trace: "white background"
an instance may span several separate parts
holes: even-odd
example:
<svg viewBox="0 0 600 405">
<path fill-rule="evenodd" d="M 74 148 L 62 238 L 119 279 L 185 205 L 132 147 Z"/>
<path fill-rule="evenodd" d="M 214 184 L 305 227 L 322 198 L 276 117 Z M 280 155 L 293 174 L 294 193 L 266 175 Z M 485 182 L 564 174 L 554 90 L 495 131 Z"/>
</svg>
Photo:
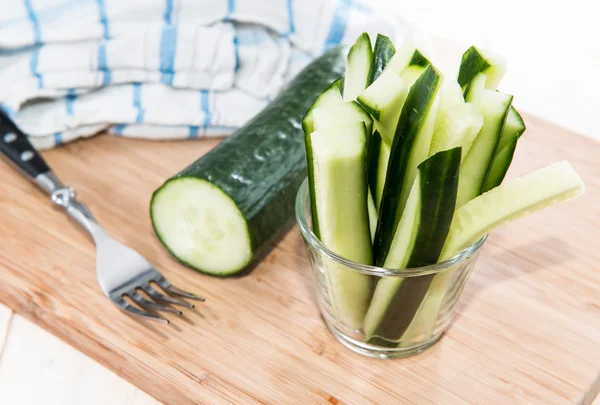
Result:
<svg viewBox="0 0 600 405">
<path fill-rule="evenodd" d="M 515 105 L 522 111 L 531 113 L 582 134 L 600 139 L 600 83 L 600 25 L 597 0 L 546 1 L 538 0 L 505 0 L 501 1 L 469 0 L 421 0 L 415 1 L 381 0 L 412 22 L 424 34 L 449 40 L 464 50 L 473 43 L 505 56 L 508 61 L 508 72 L 500 88 L 504 91 L 515 95 Z M 151 405 L 157 402 L 100 365 L 19 316 L 11 316 L 8 309 L 0 305 L 0 402 L 4 405 L 41 404 L 45 405 L 96 404 Z M 3 353 L 2 348 L 5 334 L 7 336 Z"/>
</svg>

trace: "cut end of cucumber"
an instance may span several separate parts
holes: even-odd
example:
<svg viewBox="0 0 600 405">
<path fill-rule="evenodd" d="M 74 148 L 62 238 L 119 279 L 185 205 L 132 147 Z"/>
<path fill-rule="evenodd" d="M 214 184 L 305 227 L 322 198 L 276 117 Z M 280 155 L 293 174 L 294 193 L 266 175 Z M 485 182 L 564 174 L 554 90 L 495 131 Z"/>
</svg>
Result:
<svg viewBox="0 0 600 405">
<path fill-rule="evenodd" d="M 181 177 L 169 181 L 154 194 L 151 204 L 151 214 L 156 233 L 163 243 L 176 258 L 185 264 L 202 272 L 217 276 L 225 276 L 237 273 L 244 269 L 252 259 L 251 238 L 243 215 L 230 197 L 214 185 L 202 179 L 193 177 Z"/>
</svg>

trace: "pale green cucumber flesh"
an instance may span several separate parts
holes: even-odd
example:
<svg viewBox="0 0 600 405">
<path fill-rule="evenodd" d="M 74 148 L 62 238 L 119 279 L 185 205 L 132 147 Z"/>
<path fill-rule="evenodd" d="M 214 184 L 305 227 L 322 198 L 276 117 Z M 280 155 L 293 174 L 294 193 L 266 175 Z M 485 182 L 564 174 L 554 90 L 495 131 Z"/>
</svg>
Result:
<svg viewBox="0 0 600 405">
<path fill-rule="evenodd" d="M 378 34 L 375 43 L 373 55 L 373 61 L 370 72 L 370 76 L 368 81 L 368 85 L 374 82 L 381 74 L 396 51 L 395 47 L 391 40 L 385 35 Z"/>
<path fill-rule="evenodd" d="M 307 162 L 312 162 L 312 148 L 310 145 L 310 135 L 314 130 L 314 110 L 323 107 L 343 104 L 342 92 L 343 78 L 339 78 L 324 90 L 315 100 L 312 105 L 304 116 L 302 123 L 304 134 L 306 156 Z M 313 224 L 313 230 L 318 236 L 319 232 L 319 225 L 318 218 L 314 217 L 312 220 Z M 307 175 L 309 179 L 314 178 L 312 173 L 313 167 L 309 163 L 307 166 Z M 310 194 L 314 196 L 314 182 L 309 181 Z M 314 202 L 311 198 L 311 208 L 314 213 L 315 211 Z"/>
<path fill-rule="evenodd" d="M 392 71 L 384 71 L 375 81 L 358 96 L 357 101 L 373 118 L 379 122 L 384 129 L 381 135 L 393 135 L 399 116 L 408 93 L 408 89 L 400 77 Z M 391 139 L 385 141 L 391 144 Z"/>
<path fill-rule="evenodd" d="M 357 263 L 372 264 L 372 249 L 367 206 L 366 159 L 367 132 L 364 123 L 361 123 L 314 132 L 310 135 L 312 152 L 310 164 L 313 168 L 313 178 L 308 181 L 314 183 L 315 194 L 310 196 L 314 203 L 313 218 L 318 218 L 319 226 L 319 238 L 329 249 L 342 256 Z M 346 326 L 357 329 L 362 327 L 372 289 L 372 280 L 370 276 L 348 269 L 342 265 L 325 259 L 323 263 L 327 280 L 331 304 L 337 318 Z"/>
<path fill-rule="evenodd" d="M 204 179 L 193 177 L 180 177 L 168 181 L 153 197 L 151 212 L 153 223 L 158 237 L 174 256 L 187 265 L 217 276 L 223 276 L 238 272 L 250 262 L 253 254 L 251 239 L 246 220 L 233 200 L 218 187 Z"/>
<path fill-rule="evenodd" d="M 400 76 L 408 88 L 412 86 L 421 75 L 424 72 L 425 68 L 416 65 L 414 66 L 409 66 L 405 68 Z"/>
<path fill-rule="evenodd" d="M 430 149 L 430 154 L 460 146 L 462 149 L 463 158 L 467 154 L 483 125 L 483 117 L 478 108 L 473 103 L 464 103 L 455 105 L 444 111 L 439 111 L 433 136 Z"/>
<path fill-rule="evenodd" d="M 425 160 L 419 167 L 418 182 L 413 187 L 402 218 L 385 262 L 385 267 L 420 267 L 436 263 L 444 245 L 451 223 L 456 200 L 460 162 L 460 147 L 438 153 Z M 388 340 L 392 346 L 396 345 L 413 320 L 430 285 L 433 275 L 401 278 L 391 277 L 384 277 L 378 282 L 371 305 L 365 318 L 365 332 L 368 339 L 374 336 Z"/>
<path fill-rule="evenodd" d="M 369 114 L 357 103 L 354 101 L 338 104 L 317 108 L 313 110 L 314 124 L 314 129 L 318 131 L 335 127 L 346 126 L 356 123 L 364 122 L 369 134 L 372 132 L 373 124 L 373 120 Z"/>
<path fill-rule="evenodd" d="M 468 247 L 493 230 L 502 225 L 539 210 L 583 193 L 584 187 L 582 180 L 567 162 L 559 162 L 512 180 L 489 191 L 470 201 L 456 210 L 450 231 L 439 261 L 447 260 L 462 250 Z"/>
<path fill-rule="evenodd" d="M 367 86 L 372 73 L 370 73 L 373 60 L 373 52 L 371 43 L 368 33 L 362 33 L 349 50 L 347 61 L 346 72 L 344 81 L 343 98 L 346 102 L 355 100 Z"/>
<path fill-rule="evenodd" d="M 313 110 L 317 108 L 339 104 L 343 103 L 342 91 L 343 77 L 335 81 L 322 92 L 316 99 L 304 116 L 302 122 L 303 130 L 306 136 L 314 131 L 314 123 Z"/>
<path fill-rule="evenodd" d="M 438 102 L 437 96 L 441 78 L 440 73 L 430 64 L 410 90 L 399 119 L 390 154 L 390 158 L 387 168 L 385 184 L 379 212 L 379 217 L 374 246 L 376 265 L 383 265 L 398 224 L 401 218 L 410 189 L 417 174 L 417 166 L 427 158 L 435 123 L 435 118 Z"/>
<path fill-rule="evenodd" d="M 507 114 L 512 102 L 512 96 L 491 90 L 484 89 L 480 92 L 469 93 L 467 100 L 476 104 L 483 115 L 484 122 L 482 127 L 462 163 L 457 205 L 459 207 L 481 194 L 484 190 L 492 160 L 502 133 Z"/>
</svg>

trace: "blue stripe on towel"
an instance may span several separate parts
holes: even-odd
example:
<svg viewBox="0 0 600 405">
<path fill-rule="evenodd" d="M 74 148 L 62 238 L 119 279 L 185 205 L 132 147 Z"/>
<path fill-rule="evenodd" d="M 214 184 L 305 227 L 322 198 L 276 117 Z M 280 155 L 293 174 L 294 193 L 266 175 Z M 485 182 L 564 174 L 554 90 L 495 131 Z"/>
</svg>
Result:
<svg viewBox="0 0 600 405">
<path fill-rule="evenodd" d="M 136 123 L 143 123 L 145 114 L 145 110 L 142 106 L 142 83 L 133 83 L 133 101 L 134 107 L 138 110 L 138 114 L 136 118 Z"/>
<path fill-rule="evenodd" d="M 172 85 L 174 74 L 174 68 L 176 52 L 177 38 L 177 26 L 166 25 L 162 31 L 160 47 L 160 59 L 161 83 L 169 85 Z"/>
<path fill-rule="evenodd" d="M 340 44 L 344 37 L 347 25 L 350 9 L 352 4 L 352 0 L 338 0 L 338 3 L 328 35 L 325 44 L 325 51 Z"/>
<path fill-rule="evenodd" d="M 41 88 L 43 87 L 43 79 L 41 75 L 39 74 L 38 69 L 39 58 L 40 48 L 36 48 L 32 53 L 31 55 L 30 62 L 30 72 L 33 76 L 37 78 L 38 82 L 38 87 Z"/>
<path fill-rule="evenodd" d="M 106 45 L 106 41 L 99 44 L 98 53 L 98 70 L 103 72 L 103 80 L 102 85 L 107 86 L 111 84 L 112 80 L 112 75 L 110 70 L 108 67 L 107 58 Z"/>
<path fill-rule="evenodd" d="M 40 26 L 39 22 L 38 17 L 35 11 L 31 0 L 24 0 L 24 4 L 27 11 L 28 16 L 33 26 L 34 34 L 34 38 L 35 44 L 42 44 Z"/>
<path fill-rule="evenodd" d="M 174 0 L 166 0 L 164 16 L 164 20 L 165 24 L 169 25 L 172 24 L 173 1 Z"/>
<path fill-rule="evenodd" d="M 74 102 L 77 97 L 75 93 L 75 88 L 70 88 L 72 89 L 68 89 L 67 94 L 65 98 L 65 103 L 66 111 L 67 115 L 71 116 L 74 115 Z"/>
<path fill-rule="evenodd" d="M 194 138 L 198 137 L 199 131 L 199 126 L 190 126 L 189 129 L 189 133 L 188 138 Z"/>
<path fill-rule="evenodd" d="M 97 5 L 98 9 L 99 20 L 103 28 L 103 37 L 105 40 L 110 38 L 108 21 L 106 11 L 106 6 L 104 0 L 96 0 Z"/>
<path fill-rule="evenodd" d="M 127 125 L 125 124 L 119 124 L 115 126 L 112 132 L 116 135 L 122 136 L 124 130 Z"/>
<path fill-rule="evenodd" d="M 289 24 L 288 31 L 285 35 L 285 36 L 289 36 L 295 33 L 295 25 L 293 7 L 293 0 L 287 0 L 287 5 Z"/>
<path fill-rule="evenodd" d="M 235 0 L 227 0 L 227 14 L 225 18 L 226 21 L 232 21 L 233 15 L 235 11 Z"/>
<path fill-rule="evenodd" d="M 62 144 L 63 142 L 62 134 L 61 132 L 57 132 L 53 134 L 53 135 L 55 146 L 58 146 Z"/>
<path fill-rule="evenodd" d="M 201 108 L 204 114 L 204 120 L 203 127 L 206 133 L 206 129 L 210 126 L 211 122 L 212 115 L 210 109 L 210 103 L 209 94 L 208 90 L 201 90 L 200 97 L 201 95 L 200 103 L 201 101 Z"/>
</svg>

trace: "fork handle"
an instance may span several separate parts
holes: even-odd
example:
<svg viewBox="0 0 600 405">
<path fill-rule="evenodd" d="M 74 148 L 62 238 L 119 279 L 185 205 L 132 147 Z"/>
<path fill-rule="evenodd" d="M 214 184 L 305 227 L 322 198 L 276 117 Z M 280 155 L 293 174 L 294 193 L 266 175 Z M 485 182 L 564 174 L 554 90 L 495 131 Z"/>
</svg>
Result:
<svg viewBox="0 0 600 405">
<path fill-rule="evenodd" d="M 92 235 L 96 239 L 102 232 L 94 217 L 86 206 L 77 200 L 73 188 L 64 185 L 52 171 L 43 158 L 31 144 L 26 136 L 8 116 L 5 112 L 0 109 L 0 150 L 17 169 L 32 180 L 43 190 L 51 196 L 51 200 L 56 204 L 63 207 L 67 213 L 85 227 Z"/>
<path fill-rule="evenodd" d="M 7 114 L 0 110 L 0 151 L 20 170 L 26 175 L 34 179 L 39 175 L 50 171 L 50 168 L 41 156 L 30 143 L 25 135 L 8 116 Z"/>
</svg>

